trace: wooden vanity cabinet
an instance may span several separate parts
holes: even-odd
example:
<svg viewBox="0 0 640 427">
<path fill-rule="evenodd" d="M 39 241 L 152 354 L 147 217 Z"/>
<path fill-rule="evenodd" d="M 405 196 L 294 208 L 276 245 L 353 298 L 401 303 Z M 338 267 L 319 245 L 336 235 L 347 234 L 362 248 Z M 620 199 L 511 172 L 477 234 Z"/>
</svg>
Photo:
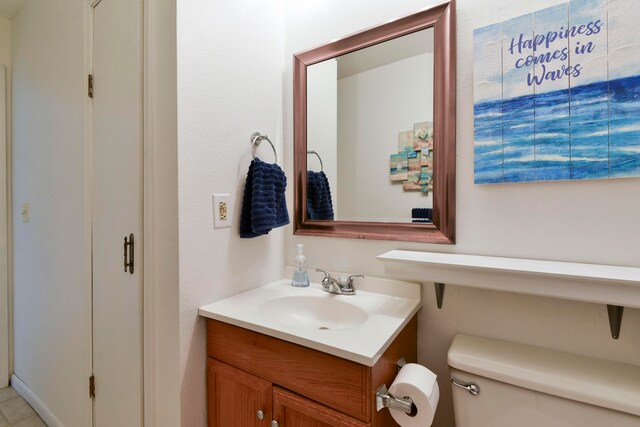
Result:
<svg viewBox="0 0 640 427">
<path fill-rule="evenodd" d="M 274 420 L 278 421 L 279 426 L 302 427 L 365 427 L 370 426 L 370 424 L 353 418 L 306 398 L 274 385 L 273 396 L 273 406 Z"/>
<path fill-rule="evenodd" d="M 217 427 L 230 426 L 269 426 L 272 414 L 272 383 L 208 357 L 207 367 L 208 409 L 208 425 Z M 260 422 L 258 411 L 262 411 L 263 422 Z"/>
<path fill-rule="evenodd" d="M 209 427 L 271 426 L 271 421 L 275 419 L 280 427 L 380 427 L 397 426 L 387 409 L 377 412 L 375 408 L 375 390 L 383 383 L 389 386 L 397 374 L 396 361 L 403 356 L 407 362 L 415 362 L 417 355 L 417 324 L 415 316 L 400 333 L 373 367 L 368 366 L 212 319 L 207 319 L 207 373 L 208 419 Z"/>
</svg>

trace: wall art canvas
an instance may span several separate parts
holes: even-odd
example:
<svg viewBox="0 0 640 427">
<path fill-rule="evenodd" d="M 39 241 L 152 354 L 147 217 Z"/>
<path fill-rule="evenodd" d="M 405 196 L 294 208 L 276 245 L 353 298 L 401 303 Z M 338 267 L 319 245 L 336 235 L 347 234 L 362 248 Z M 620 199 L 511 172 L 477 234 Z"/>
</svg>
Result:
<svg viewBox="0 0 640 427">
<path fill-rule="evenodd" d="M 420 180 L 421 190 L 423 193 L 427 193 L 433 190 L 432 170 L 431 172 L 427 166 L 421 166 Z"/>
<path fill-rule="evenodd" d="M 421 122 L 414 124 L 413 137 L 413 149 L 416 151 L 422 150 L 426 145 L 429 149 L 433 149 L 433 122 Z"/>
<path fill-rule="evenodd" d="M 416 154 L 417 155 L 408 158 L 408 168 L 409 172 L 419 172 L 421 169 L 421 158 Z"/>
<path fill-rule="evenodd" d="M 492 25 L 474 30 L 474 152 L 475 184 L 558 180 L 640 177 L 640 0 L 571 0 L 571 1 Z"/>
<path fill-rule="evenodd" d="M 432 157 L 431 155 L 430 157 L 430 152 L 427 147 L 427 149 L 423 149 L 421 152 L 421 165 L 423 166 L 427 166 L 430 164 Z"/>
<path fill-rule="evenodd" d="M 414 152 L 413 145 L 413 131 L 404 131 L 398 133 L 398 152 Z"/>
<path fill-rule="evenodd" d="M 406 191 L 414 191 L 421 190 L 420 175 L 420 169 L 416 170 L 411 170 L 408 172 L 408 176 L 407 180 L 403 182 L 403 189 Z"/>
<path fill-rule="evenodd" d="M 408 164 L 407 153 L 399 153 L 395 154 L 390 154 L 390 181 L 403 181 L 407 180 Z"/>
</svg>

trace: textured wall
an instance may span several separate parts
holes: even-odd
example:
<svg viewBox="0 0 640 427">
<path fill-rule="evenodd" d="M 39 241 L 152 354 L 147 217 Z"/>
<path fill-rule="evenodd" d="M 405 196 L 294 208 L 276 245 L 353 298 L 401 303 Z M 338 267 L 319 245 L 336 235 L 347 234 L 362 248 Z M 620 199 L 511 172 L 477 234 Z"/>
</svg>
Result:
<svg viewBox="0 0 640 427">
<path fill-rule="evenodd" d="M 180 276 L 180 357 L 182 426 L 205 426 L 205 322 L 196 315 L 198 307 L 274 280 L 282 276 L 283 231 L 279 229 L 272 231 L 268 236 L 251 239 L 239 239 L 238 222 L 244 181 L 251 158 L 250 135 L 255 131 L 266 133 L 277 147 L 279 160 L 283 158 L 282 145 L 282 99 L 284 27 L 282 7 L 279 2 L 264 2 L 257 0 L 198 2 L 180 1 L 177 8 L 179 223 Z M 231 193 L 236 196 L 232 228 L 213 230 L 212 197 L 213 193 Z M 273 158 L 270 147 L 265 143 L 259 148 L 263 158 L 270 162 Z"/>
<path fill-rule="evenodd" d="M 553 260 L 600 263 L 640 267 L 638 212 L 640 208 L 640 179 L 573 182 L 557 182 L 479 186 L 473 185 L 473 29 L 562 2 L 555 0 L 538 0 L 530 2 L 457 0 L 457 103 L 457 244 L 452 246 L 321 238 L 292 236 L 290 227 L 285 238 L 285 262 L 291 265 L 295 252 L 295 244 L 303 241 L 309 266 L 386 277 L 383 264 L 375 260 L 375 256 L 392 249 L 410 249 Z M 521 342 L 640 365 L 640 310 L 625 310 L 620 340 L 610 338 L 605 306 L 448 286 L 443 310 L 437 310 L 432 284 L 423 285 L 423 308 L 419 315 L 419 359 L 439 374 L 442 396 L 435 426 L 447 427 L 453 424 L 448 381 L 446 353 L 453 335 L 460 332 Z M 389 2 L 381 0 L 354 0 L 347 3 L 336 0 L 304 2 L 288 1 L 286 12 L 285 148 L 288 172 L 292 173 L 292 71 L 290 57 L 294 53 L 438 3 L 438 1 L 417 1 Z"/>
</svg>

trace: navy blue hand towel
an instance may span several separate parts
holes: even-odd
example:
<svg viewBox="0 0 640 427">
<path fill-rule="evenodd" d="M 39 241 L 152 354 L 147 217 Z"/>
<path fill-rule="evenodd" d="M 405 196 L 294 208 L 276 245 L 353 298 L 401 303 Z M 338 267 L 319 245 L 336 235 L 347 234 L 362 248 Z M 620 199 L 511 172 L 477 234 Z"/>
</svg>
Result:
<svg viewBox="0 0 640 427">
<path fill-rule="evenodd" d="M 251 238 L 267 234 L 274 228 L 286 225 L 290 222 L 286 204 L 285 192 L 286 188 L 286 176 L 280 167 L 276 164 L 268 164 L 256 158 L 251 163 L 248 171 L 243 198 L 240 222 L 240 234 L 242 238 Z"/>
<path fill-rule="evenodd" d="M 310 220 L 334 220 L 334 215 L 330 187 L 327 177 L 323 171 L 318 172 L 308 171 L 307 174 L 307 215 Z"/>
<path fill-rule="evenodd" d="M 433 212 L 433 208 L 412 208 L 412 214 L 413 222 L 427 223 L 432 222 Z"/>
</svg>

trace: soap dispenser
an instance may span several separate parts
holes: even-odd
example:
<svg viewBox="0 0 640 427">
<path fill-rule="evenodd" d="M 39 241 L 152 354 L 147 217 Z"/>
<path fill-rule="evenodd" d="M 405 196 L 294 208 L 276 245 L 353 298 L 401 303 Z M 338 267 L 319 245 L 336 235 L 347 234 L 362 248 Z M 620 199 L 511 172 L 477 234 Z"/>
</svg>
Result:
<svg viewBox="0 0 640 427">
<path fill-rule="evenodd" d="M 306 258 L 303 254 L 303 244 L 297 244 L 297 255 L 295 258 L 295 263 L 297 267 L 297 270 L 293 272 L 293 277 L 291 285 L 294 287 L 308 287 L 310 283 L 307 271 L 304 269 Z"/>
</svg>

